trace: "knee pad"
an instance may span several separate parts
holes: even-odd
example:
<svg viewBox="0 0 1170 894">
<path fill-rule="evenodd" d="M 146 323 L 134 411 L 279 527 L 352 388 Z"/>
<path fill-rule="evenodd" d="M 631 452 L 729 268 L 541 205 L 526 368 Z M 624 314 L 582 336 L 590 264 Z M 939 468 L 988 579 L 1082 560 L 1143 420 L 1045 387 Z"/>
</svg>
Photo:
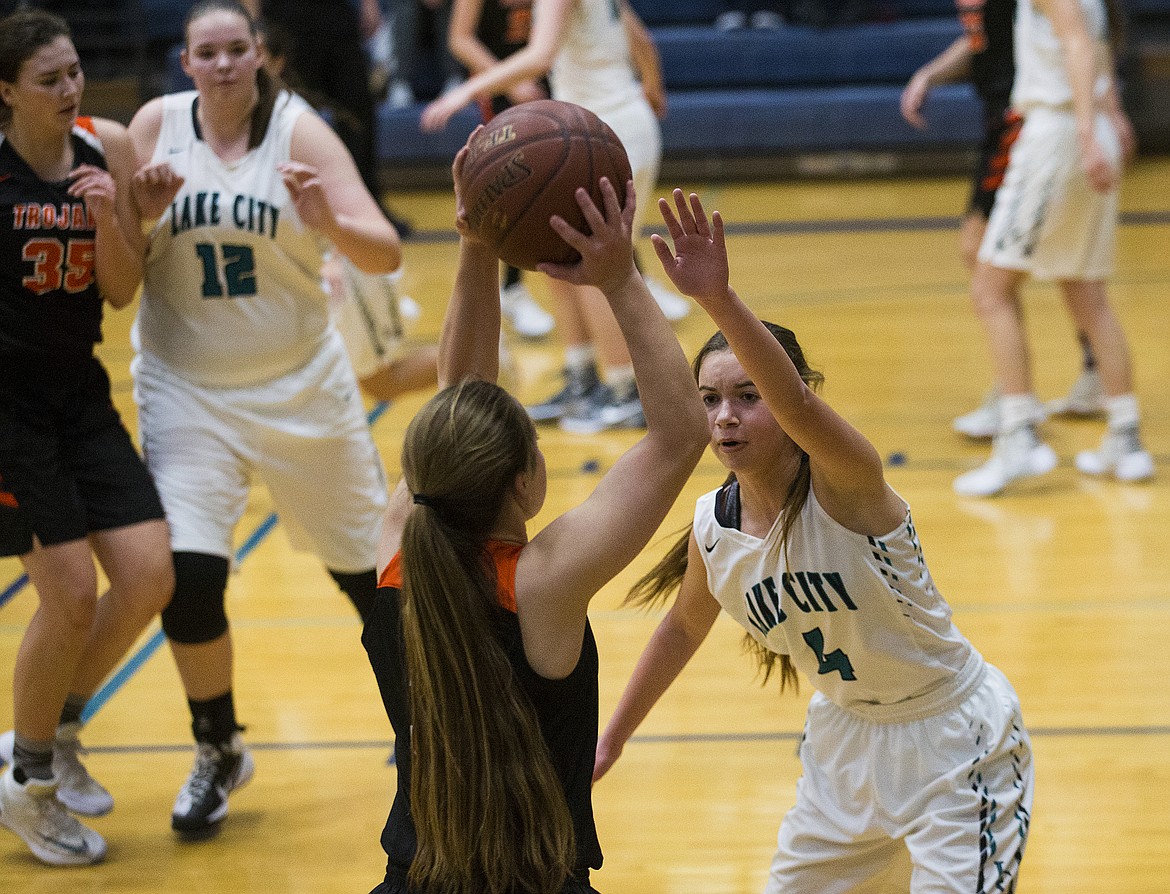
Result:
<svg viewBox="0 0 1170 894">
<path fill-rule="evenodd" d="M 175 590 L 171 601 L 161 614 L 162 628 L 169 639 L 178 643 L 195 645 L 213 641 L 223 635 L 229 628 L 225 608 L 225 594 L 230 564 L 226 557 L 177 551 L 173 557 L 175 573 Z"/>
</svg>

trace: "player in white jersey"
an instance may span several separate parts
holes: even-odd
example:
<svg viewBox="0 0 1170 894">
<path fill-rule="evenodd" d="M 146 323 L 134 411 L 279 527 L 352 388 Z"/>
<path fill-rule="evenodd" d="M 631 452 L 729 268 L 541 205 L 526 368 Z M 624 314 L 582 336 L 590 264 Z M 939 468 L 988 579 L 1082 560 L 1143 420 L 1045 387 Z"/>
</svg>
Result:
<svg viewBox="0 0 1170 894">
<path fill-rule="evenodd" d="M 677 599 L 652 637 L 598 745 L 595 779 L 607 772 L 641 721 L 695 653 L 723 609 L 743 625 L 766 678 L 778 665 L 782 684 L 796 684 L 799 669 L 814 686 L 800 751 L 803 769 L 794 806 L 784 819 L 765 891 L 771 894 L 832 894 L 867 890 L 887 872 L 913 871 L 894 886 L 914 893 L 1013 891 L 1028 831 L 1033 785 L 1031 749 L 1017 697 L 1003 674 L 987 663 L 957 629 L 927 567 L 908 506 L 884 481 L 881 458 L 868 440 L 815 394 L 822 376 L 809 368 L 791 331 L 760 322 L 730 287 L 722 221 L 716 212 L 710 224 L 697 196 L 675 191 L 676 216 L 664 199 L 660 202 L 675 249 L 652 237 L 669 278 L 708 312 L 721 329 L 702 349 L 692 366 L 707 410 L 711 448 L 732 474 L 724 486 L 698 500 L 692 531 L 633 589 L 631 600 L 645 605 L 681 586 Z"/>
<path fill-rule="evenodd" d="M 576 103 L 593 112 L 614 130 L 627 151 L 642 212 L 657 180 L 662 152 L 661 130 L 657 119 L 666 115 L 666 100 L 658 54 L 648 30 L 624 0 L 534 0 L 532 26 L 528 44 L 427 105 L 420 120 L 424 130 L 442 129 L 453 114 L 479 96 L 500 94 L 523 82 L 548 75 L 553 99 Z M 611 311 L 598 290 L 550 280 L 558 329 L 566 344 L 566 386 L 551 399 L 528 409 L 535 422 L 559 422 L 567 431 L 590 434 L 605 428 L 638 427 L 645 424 L 633 379 L 631 359 Z M 686 301 L 650 277 L 646 283 L 669 319 L 678 320 L 689 311 Z M 598 380 L 596 365 L 601 364 L 603 382 Z"/>
<path fill-rule="evenodd" d="M 1015 23 L 1013 105 L 1025 118 L 1020 134 L 1011 149 L 1008 167 L 989 219 L 972 282 L 973 301 L 985 331 L 1001 396 L 999 425 L 988 462 L 954 480 L 955 491 L 968 497 L 997 495 L 1013 481 L 1046 473 L 1057 465 L 1056 453 L 1038 437 L 1035 422 L 1037 406 L 1018 290 L 1027 275 L 1057 282 L 1075 326 L 1087 336 L 1098 365 L 1109 427 L 1099 449 L 1079 452 L 1075 466 L 1088 475 L 1110 475 L 1121 481 L 1145 480 L 1155 473 L 1152 458 L 1142 447 L 1129 348 L 1119 320 L 1108 300 L 1106 282 L 1114 265 L 1119 186 L 1123 157 L 1120 135 L 1127 126 L 1118 96 L 1109 41 L 1110 28 L 1121 21 L 1118 0 L 1019 0 Z"/>
<path fill-rule="evenodd" d="M 401 260 L 398 237 L 361 181 L 355 165 L 337 136 L 302 99 L 280 89 L 262 69 L 255 24 L 235 0 L 200 0 L 187 16 L 182 64 L 197 89 L 153 100 L 137 113 L 129 128 L 141 169 L 135 177 L 135 198 L 148 229 L 145 280 L 136 331 L 135 385 L 145 450 L 171 525 L 177 590 L 162 619 L 192 712 L 197 751 L 195 766 L 175 803 L 171 826 L 182 835 L 199 835 L 214 829 L 226 813 L 228 793 L 251 778 L 253 761 L 239 738 L 232 693 L 232 640 L 223 604 L 235 530 L 246 505 L 251 477 L 263 479 L 295 546 L 313 549 L 364 618 L 373 602 L 375 551 L 386 492 L 381 464 L 365 419 L 356 381 L 319 281 L 323 254 L 330 245 L 369 273 L 390 273 Z"/>
</svg>

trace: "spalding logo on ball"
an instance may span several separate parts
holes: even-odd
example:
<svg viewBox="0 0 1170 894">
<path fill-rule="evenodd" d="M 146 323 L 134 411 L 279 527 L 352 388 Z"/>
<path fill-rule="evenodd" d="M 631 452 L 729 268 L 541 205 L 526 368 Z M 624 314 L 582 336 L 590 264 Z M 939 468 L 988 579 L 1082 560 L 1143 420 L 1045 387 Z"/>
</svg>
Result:
<svg viewBox="0 0 1170 894">
<path fill-rule="evenodd" d="M 624 147 L 614 132 L 592 112 L 574 104 L 552 100 L 538 100 L 511 107 L 491 120 L 472 143 L 462 173 L 461 191 L 470 227 L 506 264 L 533 271 L 540 262 L 573 263 L 579 256 L 547 223 L 554 213 L 582 232 L 589 230 L 574 196 L 578 186 L 588 190 L 596 206 L 605 210 L 598 180 L 604 176 L 611 180 L 623 205 L 631 169 Z"/>
</svg>

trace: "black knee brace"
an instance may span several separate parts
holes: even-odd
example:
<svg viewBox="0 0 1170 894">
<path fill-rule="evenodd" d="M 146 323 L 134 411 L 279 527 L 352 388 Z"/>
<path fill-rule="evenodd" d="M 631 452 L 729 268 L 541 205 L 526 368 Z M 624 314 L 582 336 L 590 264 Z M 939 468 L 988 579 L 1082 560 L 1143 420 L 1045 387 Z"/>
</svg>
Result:
<svg viewBox="0 0 1170 894">
<path fill-rule="evenodd" d="M 178 643 L 194 645 L 210 642 L 222 636 L 229 628 L 224 605 L 230 563 L 226 557 L 188 552 L 175 552 L 173 558 L 175 577 L 175 590 L 171 601 L 161 614 L 162 628 L 169 639 Z"/>
<path fill-rule="evenodd" d="M 368 620 L 373 608 L 377 586 L 377 578 L 375 569 L 354 573 L 337 572 L 330 569 L 329 573 L 354 606 L 364 625 Z"/>
</svg>

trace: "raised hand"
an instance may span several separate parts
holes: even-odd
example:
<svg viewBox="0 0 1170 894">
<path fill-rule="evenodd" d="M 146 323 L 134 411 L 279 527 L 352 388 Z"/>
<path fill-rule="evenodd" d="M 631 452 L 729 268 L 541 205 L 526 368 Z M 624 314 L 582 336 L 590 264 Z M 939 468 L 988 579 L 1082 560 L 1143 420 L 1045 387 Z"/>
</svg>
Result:
<svg viewBox="0 0 1170 894">
<path fill-rule="evenodd" d="M 472 229 L 468 221 L 466 209 L 462 194 L 463 186 L 462 182 L 464 169 L 470 153 L 470 147 L 483 129 L 485 125 L 479 124 L 470 134 L 465 144 L 456 155 L 452 165 L 452 173 L 456 205 L 456 213 L 455 226 L 458 233 L 463 239 L 482 243 L 481 239 Z"/>
<path fill-rule="evenodd" d="M 693 193 L 689 196 L 689 205 L 681 189 L 676 188 L 672 193 L 678 216 L 664 197 L 659 199 L 659 207 L 673 244 L 673 250 L 662 237 L 656 234 L 651 236 L 652 243 L 665 272 L 679 291 L 700 301 L 721 299 L 728 294 L 729 269 L 722 218 L 718 211 L 712 213 L 710 225 L 698 195 Z"/>
<path fill-rule="evenodd" d="M 147 220 L 153 220 L 162 216 L 172 202 L 185 181 L 171 166 L 168 162 L 158 162 L 145 166 L 135 173 L 132 182 L 132 193 L 135 205 L 141 218 Z"/>
<path fill-rule="evenodd" d="M 620 283 L 626 278 L 633 263 L 632 233 L 636 199 L 632 180 L 627 182 L 625 207 L 619 206 L 616 190 L 608 178 L 602 177 L 599 182 L 604 208 L 604 216 L 584 188 L 577 188 L 575 196 L 590 231 L 588 235 L 575 229 L 557 214 L 550 217 L 550 226 L 582 257 L 574 264 L 557 264 L 543 263 L 537 266 L 542 273 L 579 285 L 592 285 L 606 291 Z"/>
<path fill-rule="evenodd" d="M 278 164 L 277 169 L 281 175 L 283 184 L 288 191 L 298 215 L 303 223 L 313 229 L 327 235 L 336 225 L 336 217 L 328 202 L 318 171 L 315 167 L 302 163 L 289 161 Z"/>
<path fill-rule="evenodd" d="M 70 183 L 67 191 L 71 195 L 83 199 L 90 215 L 100 224 L 105 225 L 113 219 L 116 208 L 116 184 L 111 174 L 105 169 L 89 164 L 81 164 L 69 173 Z"/>
</svg>

